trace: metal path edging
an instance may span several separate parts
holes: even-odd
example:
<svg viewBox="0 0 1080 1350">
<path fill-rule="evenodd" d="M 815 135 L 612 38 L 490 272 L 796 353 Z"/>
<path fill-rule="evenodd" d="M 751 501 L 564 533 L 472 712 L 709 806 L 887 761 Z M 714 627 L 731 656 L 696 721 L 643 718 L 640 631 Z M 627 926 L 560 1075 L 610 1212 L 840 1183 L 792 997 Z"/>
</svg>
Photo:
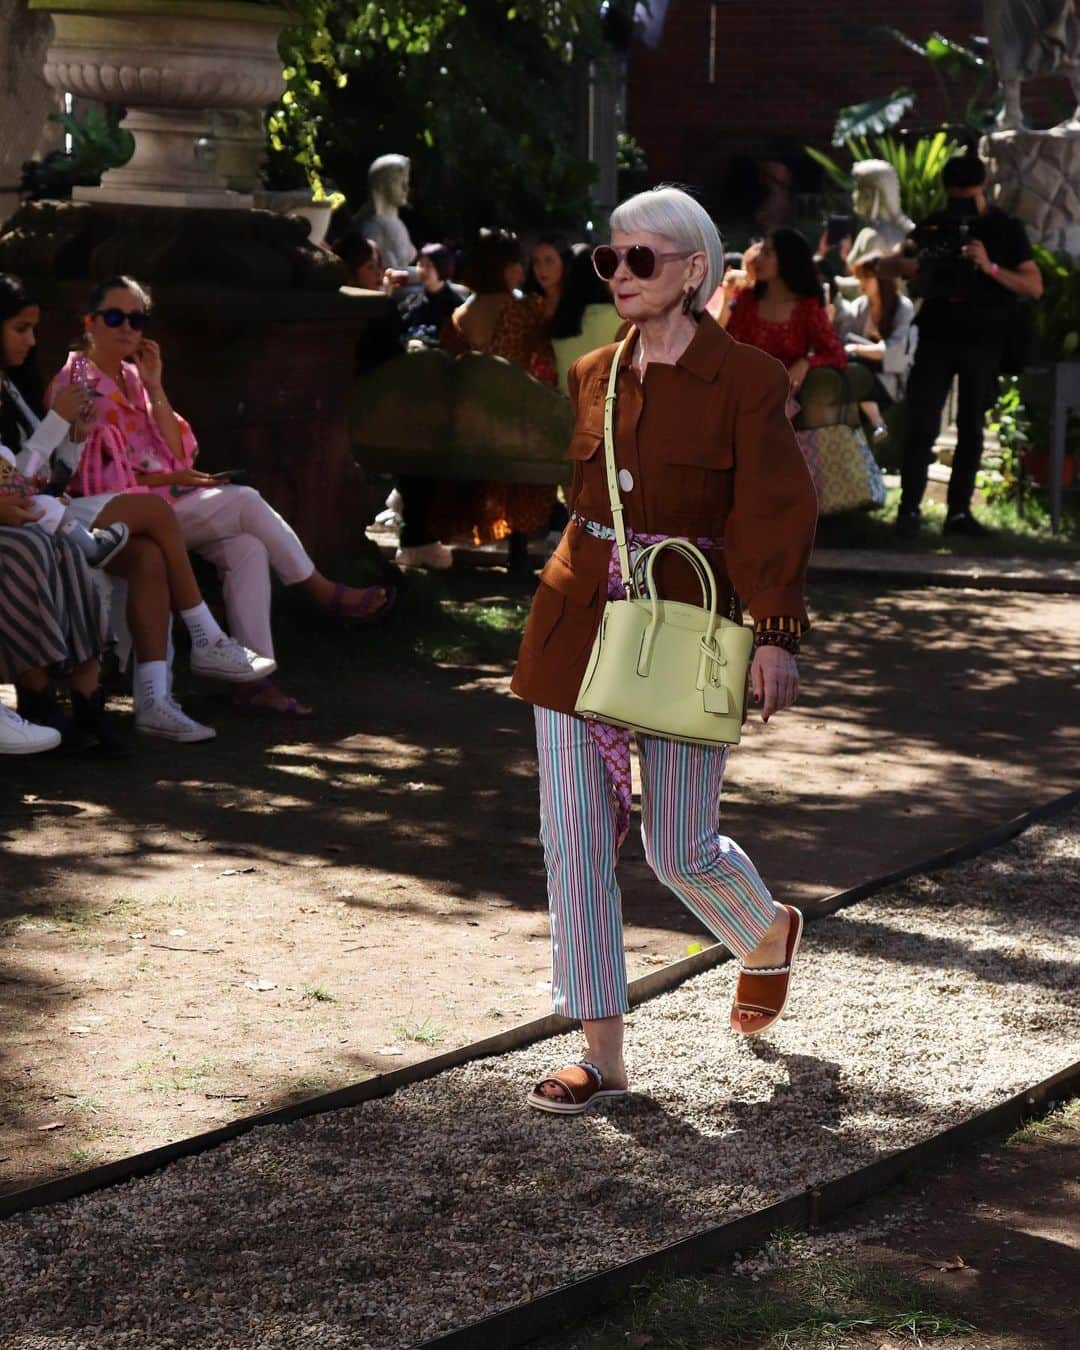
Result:
<svg viewBox="0 0 1080 1350">
<path fill-rule="evenodd" d="M 552 1014 L 414 1064 L 268 1112 L 240 1118 L 225 1125 L 112 1162 L 0 1195 L 0 1220 L 148 1175 L 183 1157 L 194 1156 L 264 1126 L 285 1124 L 385 1097 L 405 1086 L 424 1081 L 461 1064 L 513 1051 L 570 1030 L 576 1023 Z M 972 858 L 1019 835 L 1032 826 L 1065 813 L 1080 802 L 1080 788 L 1034 808 L 960 846 L 824 898 L 814 906 L 814 916 L 826 916 L 914 875 L 934 872 Z M 628 990 L 631 1007 L 668 991 L 730 958 L 725 948 L 718 944 L 631 981 Z"/>
</svg>

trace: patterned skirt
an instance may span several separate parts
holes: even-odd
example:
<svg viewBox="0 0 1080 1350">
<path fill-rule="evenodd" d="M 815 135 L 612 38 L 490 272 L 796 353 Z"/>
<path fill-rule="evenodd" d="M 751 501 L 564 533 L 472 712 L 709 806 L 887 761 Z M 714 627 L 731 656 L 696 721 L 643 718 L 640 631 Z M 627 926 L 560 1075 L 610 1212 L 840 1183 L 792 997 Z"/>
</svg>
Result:
<svg viewBox="0 0 1080 1350">
<path fill-rule="evenodd" d="M 34 526 L 0 527 L 0 683 L 12 683 L 28 671 L 44 669 L 55 675 L 67 674 L 73 667 L 101 654 L 104 647 L 106 615 L 90 569 L 80 551 L 61 536 L 50 536 Z"/>
</svg>

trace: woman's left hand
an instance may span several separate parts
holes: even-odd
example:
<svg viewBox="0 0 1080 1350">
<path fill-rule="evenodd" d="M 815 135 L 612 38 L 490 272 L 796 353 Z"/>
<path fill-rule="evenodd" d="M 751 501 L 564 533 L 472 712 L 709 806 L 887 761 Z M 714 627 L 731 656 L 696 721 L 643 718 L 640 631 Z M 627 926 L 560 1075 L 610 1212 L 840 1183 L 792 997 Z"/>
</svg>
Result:
<svg viewBox="0 0 1080 1350">
<path fill-rule="evenodd" d="M 140 346 L 134 353 L 133 360 L 144 384 L 152 395 L 161 390 L 163 370 L 163 361 L 159 344 L 151 339 L 144 338 Z"/>
<path fill-rule="evenodd" d="M 752 663 L 750 675 L 752 693 L 755 704 L 761 705 L 762 722 L 767 723 L 773 714 L 793 705 L 799 696 L 799 679 L 797 662 L 791 654 L 782 648 L 774 645 L 764 645 L 757 648 Z"/>
</svg>

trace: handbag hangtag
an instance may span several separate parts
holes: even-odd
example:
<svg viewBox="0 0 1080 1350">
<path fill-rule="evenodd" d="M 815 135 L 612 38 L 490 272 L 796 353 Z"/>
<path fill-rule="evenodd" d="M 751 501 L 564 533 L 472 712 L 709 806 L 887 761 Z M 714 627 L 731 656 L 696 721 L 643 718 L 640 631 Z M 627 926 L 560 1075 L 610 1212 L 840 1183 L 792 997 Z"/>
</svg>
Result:
<svg viewBox="0 0 1080 1350">
<path fill-rule="evenodd" d="M 732 711 L 730 691 L 723 686 L 707 682 L 703 690 L 703 705 L 706 712 L 719 715 L 727 715 Z"/>
</svg>

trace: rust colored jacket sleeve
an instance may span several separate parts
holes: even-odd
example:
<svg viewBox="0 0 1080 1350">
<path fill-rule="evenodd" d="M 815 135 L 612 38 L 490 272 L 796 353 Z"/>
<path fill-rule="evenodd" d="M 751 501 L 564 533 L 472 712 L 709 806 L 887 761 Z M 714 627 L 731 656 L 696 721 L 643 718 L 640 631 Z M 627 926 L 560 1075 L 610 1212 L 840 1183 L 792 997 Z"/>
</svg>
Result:
<svg viewBox="0 0 1080 1350">
<path fill-rule="evenodd" d="M 748 370 L 736 414 L 733 506 L 725 526 L 725 551 L 729 574 L 737 592 L 754 617 L 781 616 L 797 619 L 805 629 L 809 626 L 805 603 L 805 579 L 817 521 L 817 500 L 810 473 L 785 410 L 789 383 L 784 369 L 770 358 L 763 358 L 755 371 Z"/>
</svg>

